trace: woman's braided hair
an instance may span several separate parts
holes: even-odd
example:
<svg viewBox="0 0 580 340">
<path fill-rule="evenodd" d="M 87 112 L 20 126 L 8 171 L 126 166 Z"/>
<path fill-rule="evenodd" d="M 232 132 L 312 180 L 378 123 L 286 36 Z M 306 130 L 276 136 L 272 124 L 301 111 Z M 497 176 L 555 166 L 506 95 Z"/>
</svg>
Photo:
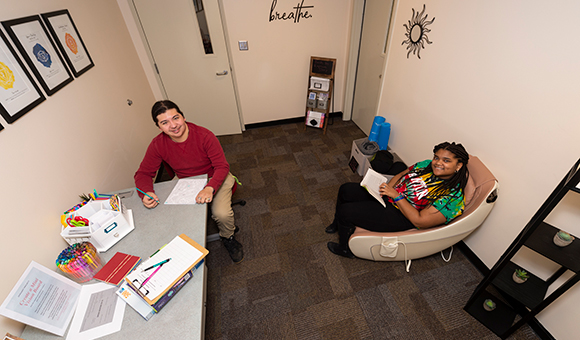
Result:
<svg viewBox="0 0 580 340">
<path fill-rule="evenodd" d="M 450 178 L 445 180 L 436 188 L 430 192 L 427 198 L 430 202 L 434 202 L 447 195 L 455 189 L 460 188 L 458 189 L 464 190 L 469 176 L 469 171 L 467 166 L 469 159 L 469 154 L 461 144 L 444 142 L 435 146 L 433 150 L 434 154 L 441 150 L 446 150 L 452 153 L 457 158 L 458 162 L 464 165 Z M 430 162 L 428 166 L 418 172 L 419 176 L 433 172 Z"/>
</svg>

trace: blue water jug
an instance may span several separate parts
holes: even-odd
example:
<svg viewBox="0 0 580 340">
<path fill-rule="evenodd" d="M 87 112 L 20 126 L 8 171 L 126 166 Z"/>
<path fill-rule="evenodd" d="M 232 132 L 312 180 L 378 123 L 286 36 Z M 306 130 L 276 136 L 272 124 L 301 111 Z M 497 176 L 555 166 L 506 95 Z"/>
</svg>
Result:
<svg viewBox="0 0 580 340">
<path fill-rule="evenodd" d="M 381 116 L 375 116 L 368 139 L 371 142 L 378 142 L 381 126 L 385 121 L 385 118 Z"/>
<path fill-rule="evenodd" d="M 387 122 L 385 122 L 381 124 L 380 129 L 378 140 L 379 148 L 381 150 L 387 150 L 390 134 L 391 128 L 391 124 Z"/>
</svg>

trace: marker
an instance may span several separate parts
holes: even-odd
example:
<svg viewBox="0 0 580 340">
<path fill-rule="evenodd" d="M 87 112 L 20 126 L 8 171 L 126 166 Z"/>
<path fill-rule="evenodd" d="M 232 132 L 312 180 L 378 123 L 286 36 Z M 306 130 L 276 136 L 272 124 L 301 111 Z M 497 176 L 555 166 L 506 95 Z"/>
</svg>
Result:
<svg viewBox="0 0 580 340">
<path fill-rule="evenodd" d="M 150 275 L 147 278 L 140 286 L 139 289 L 141 289 L 159 270 L 162 266 L 161 264 L 160 266 L 158 266 L 156 270 Z"/>
<path fill-rule="evenodd" d="M 153 200 L 159 203 L 160 203 L 159 200 L 156 199 L 151 196 L 140 189 L 138 188 L 135 189 L 137 190 Z"/>
<path fill-rule="evenodd" d="M 150 254 L 150 258 L 154 256 L 158 252 L 166 246 L 168 244 L 166 244 L 157 250 L 151 255 Z"/>
<path fill-rule="evenodd" d="M 167 259 L 162 261 L 147 268 L 142 271 L 146 271 L 155 267 L 160 266 L 170 261 L 172 259 L 170 258 Z"/>
</svg>

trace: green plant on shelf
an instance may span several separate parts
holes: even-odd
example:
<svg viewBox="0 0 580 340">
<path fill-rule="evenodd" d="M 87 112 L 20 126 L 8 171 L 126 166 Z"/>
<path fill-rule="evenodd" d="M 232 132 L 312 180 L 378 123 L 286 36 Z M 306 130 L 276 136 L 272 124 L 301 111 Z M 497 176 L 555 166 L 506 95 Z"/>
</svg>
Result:
<svg viewBox="0 0 580 340">
<path fill-rule="evenodd" d="M 515 270 L 512 276 L 513 281 L 518 284 L 519 284 L 525 283 L 529 276 L 527 272 L 524 270 L 519 268 Z"/>
<path fill-rule="evenodd" d="M 572 236 L 568 233 L 563 231 L 558 231 L 558 237 L 565 241 L 570 241 L 572 240 Z"/>
<path fill-rule="evenodd" d="M 493 310 L 496 308 L 496 303 L 494 301 L 490 299 L 486 299 L 484 302 L 484 309 L 488 311 L 492 311 Z"/>
<path fill-rule="evenodd" d="M 555 235 L 553 239 L 553 241 L 556 245 L 560 247 L 564 247 L 572 243 L 575 237 L 565 231 L 559 230 Z"/>
<path fill-rule="evenodd" d="M 516 276 L 524 281 L 528 279 L 529 277 L 528 273 L 525 270 L 521 269 L 516 269 L 515 272 Z"/>
</svg>

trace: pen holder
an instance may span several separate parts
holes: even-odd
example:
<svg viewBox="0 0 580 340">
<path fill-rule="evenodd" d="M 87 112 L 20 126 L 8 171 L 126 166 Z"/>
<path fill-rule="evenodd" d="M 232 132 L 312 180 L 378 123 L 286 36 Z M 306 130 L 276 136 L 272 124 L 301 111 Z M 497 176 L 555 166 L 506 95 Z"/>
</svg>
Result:
<svg viewBox="0 0 580 340">
<path fill-rule="evenodd" d="M 102 268 L 102 263 L 97 251 L 93 245 L 89 242 L 85 242 L 81 243 L 76 243 L 63 250 L 59 255 L 56 261 L 57 267 L 69 278 L 78 283 L 83 283 L 91 280 L 96 273 Z"/>
</svg>

